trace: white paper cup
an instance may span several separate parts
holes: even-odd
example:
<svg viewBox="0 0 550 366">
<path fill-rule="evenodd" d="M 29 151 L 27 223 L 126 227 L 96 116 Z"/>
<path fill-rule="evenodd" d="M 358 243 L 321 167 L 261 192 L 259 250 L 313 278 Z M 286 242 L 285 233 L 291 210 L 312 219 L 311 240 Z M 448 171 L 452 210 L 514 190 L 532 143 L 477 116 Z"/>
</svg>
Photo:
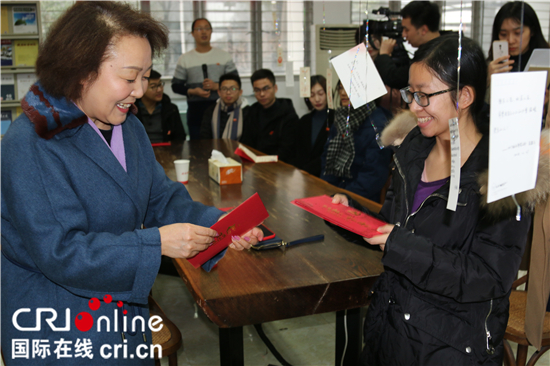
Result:
<svg viewBox="0 0 550 366">
<path fill-rule="evenodd" d="M 184 159 L 180 159 L 174 161 L 176 172 L 176 177 L 177 181 L 185 184 L 188 183 L 189 172 L 189 168 L 190 160 Z"/>
</svg>

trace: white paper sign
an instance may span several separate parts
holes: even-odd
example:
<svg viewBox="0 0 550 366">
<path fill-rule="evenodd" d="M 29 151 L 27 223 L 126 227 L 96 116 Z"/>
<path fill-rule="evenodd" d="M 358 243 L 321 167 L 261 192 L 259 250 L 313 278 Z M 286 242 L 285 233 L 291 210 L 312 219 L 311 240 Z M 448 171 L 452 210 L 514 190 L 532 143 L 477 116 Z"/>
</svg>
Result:
<svg viewBox="0 0 550 366">
<path fill-rule="evenodd" d="M 310 67 L 301 67 L 300 70 L 300 76 L 299 80 L 300 90 L 300 97 L 307 98 L 311 97 L 310 75 Z"/>
<path fill-rule="evenodd" d="M 332 82 L 332 77 L 333 79 L 331 67 L 328 67 L 326 73 L 326 79 L 327 99 L 327 105 L 329 109 L 334 109 L 333 91 Z"/>
<path fill-rule="evenodd" d="M 447 210 L 456 211 L 457 202 L 458 202 L 461 171 L 461 153 L 460 146 L 459 123 L 458 118 L 454 117 L 448 121 L 451 140 L 451 161 L 450 184 L 447 205 Z"/>
<path fill-rule="evenodd" d="M 387 93 L 387 91 L 379 74 L 370 56 L 366 51 L 365 44 L 361 44 L 345 52 L 331 60 L 333 66 L 346 92 L 350 98 L 351 104 L 355 109 Z M 352 79 L 350 90 L 350 78 Z"/>
<path fill-rule="evenodd" d="M 286 76 L 285 80 L 286 84 L 286 87 L 294 87 L 294 80 L 293 63 L 292 61 L 288 61 L 284 64 L 286 65 Z"/>
<path fill-rule="evenodd" d="M 536 182 L 540 143 L 540 134 L 545 90 L 546 72 L 506 73 L 492 74 L 491 79 L 490 144 L 489 153 L 488 203 L 505 197 L 534 188 Z"/>
<path fill-rule="evenodd" d="M 36 82 L 36 75 L 31 73 L 29 74 L 17 74 L 16 80 L 17 82 L 17 91 L 18 99 L 21 100 L 23 99 L 29 90 L 32 85 Z"/>
<path fill-rule="evenodd" d="M 277 66 L 282 67 L 283 63 L 283 51 L 281 46 L 279 45 L 277 49 Z"/>
</svg>

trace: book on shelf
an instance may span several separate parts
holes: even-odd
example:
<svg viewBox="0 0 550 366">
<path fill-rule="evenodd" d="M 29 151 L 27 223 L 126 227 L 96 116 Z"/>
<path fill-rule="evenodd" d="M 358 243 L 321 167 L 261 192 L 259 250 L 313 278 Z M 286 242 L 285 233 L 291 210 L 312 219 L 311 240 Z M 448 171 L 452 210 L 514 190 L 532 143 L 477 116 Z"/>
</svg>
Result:
<svg viewBox="0 0 550 366">
<path fill-rule="evenodd" d="M 15 91 L 15 87 L 14 74 L 9 74 L 3 73 L 0 78 L 1 78 L 1 95 L 0 100 L 3 101 L 14 101 L 16 98 Z"/>
<path fill-rule="evenodd" d="M 34 67 L 35 65 L 38 53 L 38 40 L 19 39 L 21 40 L 14 40 L 14 45 L 13 49 L 14 55 L 15 66 L 21 66 Z"/>
<path fill-rule="evenodd" d="M 3 39 L 0 41 L 1 43 L 1 66 L 12 66 L 13 64 L 13 55 L 12 40 L 8 39 Z"/>
<path fill-rule="evenodd" d="M 21 74 L 17 74 L 16 80 L 17 86 L 17 90 L 18 100 L 22 100 L 25 96 L 29 90 L 32 85 L 36 82 L 36 75 L 32 73 L 19 73 Z"/>
<path fill-rule="evenodd" d="M 13 5 L 12 8 L 12 18 L 13 34 L 38 34 L 37 13 L 36 6 L 24 5 Z"/>
<path fill-rule="evenodd" d="M 8 7 L 3 5 L 2 7 L 1 5 L 1 34 L 6 34 L 10 33 L 9 28 L 9 14 Z"/>
<path fill-rule="evenodd" d="M 10 110 L 3 110 L 1 111 L 0 130 L 0 135 L 4 135 L 6 132 L 12 121 L 12 111 Z"/>
</svg>

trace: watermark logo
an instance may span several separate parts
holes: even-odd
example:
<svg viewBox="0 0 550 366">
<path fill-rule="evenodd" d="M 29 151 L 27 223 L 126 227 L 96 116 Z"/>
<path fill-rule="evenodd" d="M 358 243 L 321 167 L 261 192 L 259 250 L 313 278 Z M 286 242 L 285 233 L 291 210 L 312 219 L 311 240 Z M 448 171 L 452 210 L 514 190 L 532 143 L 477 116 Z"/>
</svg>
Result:
<svg viewBox="0 0 550 366">
<path fill-rule="evenodd" d="M 19 358 L 29 359 L 53 357 L 62 358 L 94 358 L 91 338 L 78 338 L 75 342 L 61 338 L 52 342 L 54 346 L 53 355 L 50 346 L 50 339 L 26 339 L 22 338 L 12 339 L 12 359 Z M 129 331 L 129 322 L 126 309 L 121 310 L 123 315 L 119 315 L 119 308 L 123 308 L 123 302 L 119 300 L 113 310 L 112 325 L 110 316 L 102 315 L 96 321 L 96 332 L 122 332 L 122 338 L 123 344 L 104 344 L 100 346 L 100 356 L 105 359 L 114 358 L 128 358 L 132 359 L 136 356 L 141 359 L 154 358 L 155 348 L 162 358 L 162 347 L 158 345 L 150 345 L 150 352 L 148 352 L 149 345 L 141 344 L 136 347 L 136 354 L 129 353 L 128 346 L 124 333 Z M 12 319 L 13 327 L 22 332 L 32 332 L 41 331 L 43 320 L 53 332 L 70 332 L 72 327 L 71 318 L 71 309 L 65 308 L 64 324 L 54 324 L 58 316 L 56 309 L 50 308 L 36 308 L 34 326 L 25 327 L 20 325 L 19 319 L 24 320 L 24 316 L 32 316 L 30 308 L 21 308 L 14 312 Z M 82 332 L 88 332 L 94 328 L 94 317 L 87 311 L 80 311 L 73 320 L 75 328 Z M 139 314 L 130 319 L 131 333 L 141 332 L 145 343 L 145 319 Z M 161 316 L 155 315 L 150 317 L 147 324 L 151 332 L 159 332 L 163 327 Z M 101 308 L 101 301 L 97 298 L 91 298 L 88 303 L 88 307 L 93 312 Z M 112 295 L 104 295 L 103 301 L 106 305 L 113 302 Z M 119 350 L 123 354 L 119 357 Z"/>
</svg>

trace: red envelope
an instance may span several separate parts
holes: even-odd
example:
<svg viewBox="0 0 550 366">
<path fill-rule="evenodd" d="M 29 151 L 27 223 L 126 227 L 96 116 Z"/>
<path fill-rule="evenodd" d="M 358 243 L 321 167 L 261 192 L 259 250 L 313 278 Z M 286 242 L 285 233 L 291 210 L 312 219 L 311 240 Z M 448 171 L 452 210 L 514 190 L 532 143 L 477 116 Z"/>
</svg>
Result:
<svg viewBox="0 0 550 366">
<path fill-rule="evenodd" d="M 188 260 L 195 268 L 199 267 L 231 244 L 231 236 L 239 236 L 247 232 L 265 220 L 269 215 L 265 207 L 258 194 L 256 193 L 242 203 L 221 220 L 214 224 L 211 228 L 220 234 L 209 248 L 188 259 Z"/>
<path fill-rule="evenodd" d="M 382 234 L 376 229 L 386 223 L 356 209 L 339 204 L 332 204 L 332 198 L 326 195 L 293 200 L 291 203 L 317 216 L 338 226 L 364 237 L 370 238 Z"/>
</svg>

